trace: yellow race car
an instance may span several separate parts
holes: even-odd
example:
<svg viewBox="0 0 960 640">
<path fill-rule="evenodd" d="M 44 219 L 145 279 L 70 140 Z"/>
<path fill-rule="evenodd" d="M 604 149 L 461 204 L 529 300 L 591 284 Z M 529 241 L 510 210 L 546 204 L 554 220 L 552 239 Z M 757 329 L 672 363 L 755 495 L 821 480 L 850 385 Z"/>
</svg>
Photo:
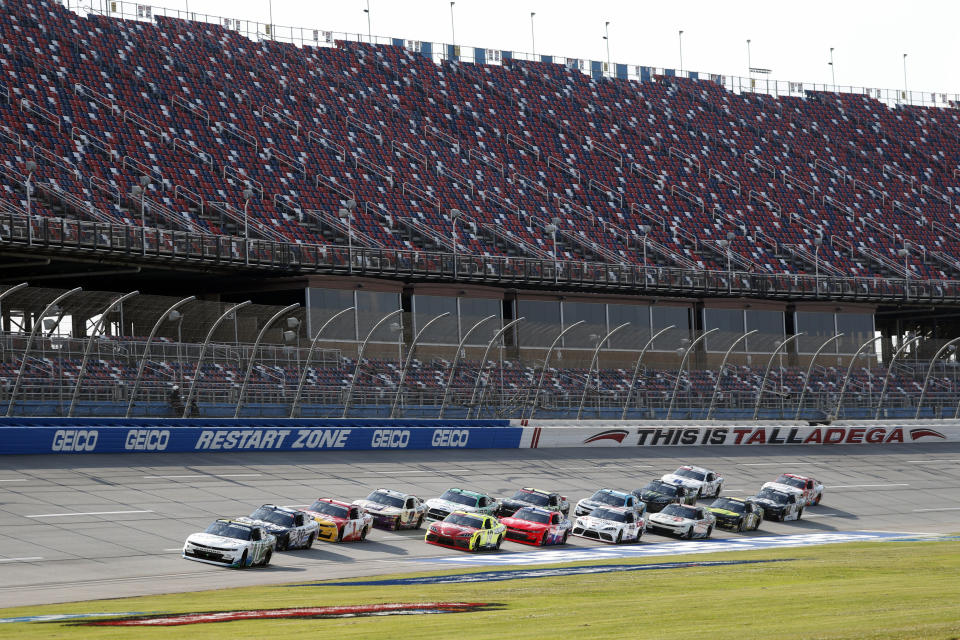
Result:
<svg viewBox="0 0 960 640">
<path fill-rule="evenodd" d="M 499 549 L 506 533 L 506 526 L 502 524 L 492 516 L 488 515 L 454 511 L 447 516 L 443 521 L 432 523 L 425 536 L 425 542 L 432 544 L 460 550 L 477 551 L 481 549 Z"/>
</svg>

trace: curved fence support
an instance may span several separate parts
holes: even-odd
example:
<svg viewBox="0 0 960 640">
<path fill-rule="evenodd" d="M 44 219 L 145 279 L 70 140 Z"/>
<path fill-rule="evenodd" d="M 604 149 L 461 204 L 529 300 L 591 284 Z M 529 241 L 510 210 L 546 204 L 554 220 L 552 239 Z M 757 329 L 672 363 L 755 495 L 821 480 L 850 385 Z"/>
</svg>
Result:
<svg viewBox="0 0 960 640">
<path fill-rule="evenodd" d="M 919 419 L 921 409 L 926 393 L 930 377 L 936 362 L 939 358 L 950 346 L 960 342 L 960 338 L 955 338 L 942 346 L 931 360 L 931 361 L 925 376 L 920 398 L 919 399 L 915 416 L 915 419 Z"/>
<path fill-rule="evenodd" d="M 588 370 L 580 403 L 577 415 L 577 420 L 581 419 L 586 400 L 587 394 L 590 384 L 593 372 L 594 365 L 596 365 L 599 373 L 598 354 L 603 345 L 617 332 L 630 324 L 629 321 L 618 326 L 606 334 L 598 343 L 594 350 L 590 366 Z"/>
<path fill-rule="evenodd" d="M 546 354 L 543 367 L 531 405 L 531 409 L 529 417 L 531 420 L 536 410 L 536 406 L 544 378 L 549 366 L 549 361 L 553 351 L 557 344 L 563 337 L 566 333 L 586 322 L 582 320 L 567 327 L 560 332 L 551 344 Z"/>
<path fill-rule="evenodd" d="M 38 328 L 42 325 L 42 321 L 50 311 L 66 298 L 82 290 L 82 287 L 77 287 L 60 295 L 47 305 L 38 317 L 35 319 L 25 346 L 20 367 L 10 397 L 6 413 L 6 417 L 12 416 L 15 400 L 21 385 L 22 379 L 25 372 L 28 354 Z"/>
<path fill-rule="evenodd" d="M 234 417 L 235 419 L 239 417 L 248 383 L 255 363 L 257 351 L 262 340 L 268 330 L 281 316 L 299 308 L 299 303 L 295 303 L 285 307 L 272 316 L 264 325 L 258 334 L 252 349 L 248 364 L 237 400 Z"/>
<path fill-rule="evenodd" d="M 235 305 L 223 313 L 213 324 L 207 334 L 201 348 L 195 371 L 183 409 L 182 418 L 187 418 L 191 409 L 191 405 L 193 400 L 197 382 L 200 376 L 202 364 L 205 354 L 214 333 L 219 327 L 222 322 L 240 309 L 252 303 L 253 302 L 248 300 Z"/>
<path fill-rule="evenodd" d="M 878 340 L 882 339 L 881 335 L 868 340 L 858 348 L 857 352 L 852 357 L 838 397 L 837 403 L 833 414 L 829 416 L 832 419 L 836 419 L 842 406 L 843 401 L 850 377 L 857 360 L 863 351 L 869 346 Z"/>
<path fill-rule="evenodd" d="M 293 418 L 297 417 L 298 406 L 309 369 L 309 365 L 321 336 L 327 327 L 346 313 L 355 310 L 355 306 L 351 306 L 338 312 L 325 321 L 313 338 L 307 356 L 306 361 L 303 366 L 294 398 L 291 407 L 289 417 Z"/>
<path fill-rule="evenodd" d="M 469 419 L 470 409 L 475 403 L 478 407 L 475 415 L 475 419 L 479 418 L 482 405 L 483 393 L 478 401 L 476 397 L 486 364 L 489 353 L 493 346 L 507 331 L 520 323 L 525 318 L 521 317 L 508 323 L 495 333 L 493 337 L 488 344 L 481 359 L 476 380 L 475 381 L 468 409 L 467 416 Z M 487 389 L 485 385 L 484 391 Z"/>
<path fill-rule="evenodd" d="M 67 417 L 73 417 L 76 403 L 78 398 L 82 382 L 85 376 L 87 364 L 93 343 L 104 324 L 109 313 L 116 307 L 128 299 L 140 294 L 138 291 L 132 291 L 117 298 L 106 307 L 92 329 L 88 337 L 83 356 L 72 395 L 67 415 Z"/>
<path fill-rule="evenodd" d="M 709 335 L 719 330 L 718 327 L 705 332 L 693 340 L 684 353 L 679 367 L 677 372 L 677 376 L 665 419 L 670 420 L 678 391 L 683 370 L 689 355 L 695 347 Z"/>
<path fill-rule="evenodd" d="M 358 378 L 362 364 L 363 356 L 368 343 L 373 335 L 379 327 L 388 320 L 398 314 L 402 314 L 403 309 L 398 309 L 389 313 L 383 317 L 371 328 L 360 347 L 357 357 L 357 361 L 352 379 L 345 399 L 342 417 L 346 418 L 349 410 L 357 378 Z"/>
<path fill-rule="evenodd" d="M 675 328 L 675 325 L 670 325 L 656 332 L 646 343 L 641 350 L 636 362 L 629 387 L 627 392 L 627 396 L 624 402 L 621 416 L 621 420 L 626 420 L 629 404 L 633 395 L 635 385 L 643 358 L 647 351 L 658 337 L 670 330 Z"/>
<path fill-rule="evenodd" d="M 729 347 L 725 353 L 718 371 L 717 379 L 712 393 L 711 400 L 706 417 L 707 421 L 711 419 L 719 392 L 720 385 L 722 380 L 725 367 L 728 359 L 736 345 L 743 341 L 749 336 L 759 331 L 754 329 L 737 338 Z"/>
<path fill-rule="evenodd" d="M 195 296 L 190 296 L 180 300 L 163 312 L 154 325 L 147 339 L 134 384 L 130 394 L 126 411 L 125 418 L 130 418 L 134 403 L 149 354 L 150 347 L 159 328 L 164 321 L 172 321 L 171 314 L 184 305 L 195 300 Z M 182 321 L 182 314 L 175 320 Z"/>
<path fill-rule="evenodd" d="M 894 365 L 901 354 L 912 344 L 914 344 L 921 340 L 921 336 L 916 336 L 902 343 L 893 355 L 888 365 L 887 371 L 885 375 L 883 384 L 878 401 L 874 419 L 879 420 L 883 402 L 890 378 L 892 374 Z"/>
<path fill-rule="evenodd" d="M 839 332 L 822 343 L 814 354 L 808 366 L 804 380 L 794 420 L 799 420 L 800 415 L 811 375 L 813 370 L 814 364 L 817 358 L 821 353 L 830 343 L 836 341 L 845 334 Z"/>
<path fill-rule="evenodd" d="M 450 312 L 445 312 L 436 316 L 427 322 L 417 333 L 414 338 L 408 351 L 407 358 L 405 362 L 399 379 L 394 399 L 389 416 L 392 420 L 395 416 L 402 394 L 404 381 L 414 356 L 416 347 L 421 337 L 432 324 L 445 317 L 450 315 Z"/>
<path fill-rule="evenodd" d="M 785 347 L 805 333 L 800 332 L 783 340 L 774 350 L 771 354 L 767 364 L 760 388 L 758 390 L 756 403 L 752 420 L 756 421 L 758 417 L 763 395 L 773 362 L 777 354 Z"/>
<path fill-rule="evenodd" d="M 469 336 L 484 323 L 496 317 L 496 314 L 491 314 L 476 323 L 466 332 L 458 345 L 450 371 L 442 400 L 438 418 L 442 419 L 446 408 L 457 367 L 459 363 L 463 349 Z"/>
</svg>

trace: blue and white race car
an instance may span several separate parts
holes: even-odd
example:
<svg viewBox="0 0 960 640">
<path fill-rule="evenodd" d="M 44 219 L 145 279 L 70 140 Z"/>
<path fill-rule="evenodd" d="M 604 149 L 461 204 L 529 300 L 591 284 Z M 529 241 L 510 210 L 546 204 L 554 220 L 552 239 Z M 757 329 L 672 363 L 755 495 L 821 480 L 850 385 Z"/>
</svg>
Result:
<svg viewBox="0 0 960 640">
<path fill-rule="evenodd" d="M 595 509 L 601 507 L 621 507 L 637 511 L 639 511 L 641 505 L 643 504 L 638 497 L 629 492 L 606 488 L 597 490 L 590 498 L 580 500 L 576 505 L 574 511 L 574 517 L 588 515 Z"/>
<path fill-rule="evenodd" d="M 269 504 L 264 504 L 247 517 L 236 518 L 234 521 L 261 527 L 276 537 L 277 541 L 276 550 L 281 551 L 310 548 L 318 537 L 319 525 L 315 520 L 306 516 L 303 512 L 290 508 Z"/>
</svg>

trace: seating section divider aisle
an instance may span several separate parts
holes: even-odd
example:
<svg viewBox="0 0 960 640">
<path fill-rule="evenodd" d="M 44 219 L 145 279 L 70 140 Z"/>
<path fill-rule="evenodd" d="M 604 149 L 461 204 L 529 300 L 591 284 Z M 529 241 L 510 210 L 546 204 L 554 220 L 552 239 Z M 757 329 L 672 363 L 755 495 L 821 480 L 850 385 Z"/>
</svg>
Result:
<svg viewBox="0 0 960 640">
<path fill-rule="evenodd" d="M 357 205 L 349 222 L 355 245 L 393 249 L 460 250 L 464 255 L 522 256 L 639 264 L 742 271 L 947 279 L 960 278 L 957 175 L 960 164 L 960 114 L 954 109 L 886 105 L 865 95 L 810 92 L 804 98 L 731 93 L 712 81 L 660 76 L 645 82 L 594 78 L 558 64 L 504 59 L 500 66 L 434 60 L 401 47 L 345 42 L 316 47 L 248 39 L 225 26 L 160 17 L 151 22 L 76 15 L 56 2 L 35 0 L 0 4 L 0 211 L 25 212 L 27 177 L 35 185 L 30 214 L 216 234 L 229 234 L 326 247 L 346 244 L 347 230 L 337 211 L 352 199 Z M 452 209 L 463 212 L 454 235 Z M 142 198 L 134 189 L 149 177 Z M 547 227 L 556 223 L 556 247 Z"/>
</svg>

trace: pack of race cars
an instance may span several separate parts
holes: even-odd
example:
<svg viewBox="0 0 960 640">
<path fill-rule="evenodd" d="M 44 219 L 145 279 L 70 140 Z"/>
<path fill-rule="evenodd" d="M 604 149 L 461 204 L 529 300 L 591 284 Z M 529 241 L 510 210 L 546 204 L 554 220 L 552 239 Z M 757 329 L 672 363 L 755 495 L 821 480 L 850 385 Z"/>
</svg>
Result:
<svg viewBox="0 0 960 640">
<path fill-rule="evenodd" d="M 685 538 L 709 538 L 716 526 L 740 532 L 758 529 L 763 520 L 800 520 L 805 507 L 820 504 L 825 486 L 814 478 L 786 473 L 763 485 L 755 496 L 743 498 L 721 497 L 723 477 L 714 471 L 686 464 L 637 490 L 627 491 L 603 487 L 571 507 L 570 500 L 556 492 L 523 487 L 511 497 L 502 500 L 481 492 L 454 487 L 431 500 L 380 487 L 366 497 L 351 503 L 322 497 L 306 508 L 297 509 L 269 504 L 263 505 L 248 516 L 216 520 L 206 531 L 188 536 L 181 555 L 190 560 L 239 568 L 268 565 L 275 551 L 311 548 L 317 539 L 335 543 L 365 540 L 372 527 L 390 530 L 418 529 L 427 521 L 426 543 L 467 551 L 498 549 L 504 541 L 540 546 L 565 544 L 570 535 L 613 544 L 639 542 L 645 531 Z M 714 498 L 708 506 L 696 504 L 699 498 Z"/>
</svg>

